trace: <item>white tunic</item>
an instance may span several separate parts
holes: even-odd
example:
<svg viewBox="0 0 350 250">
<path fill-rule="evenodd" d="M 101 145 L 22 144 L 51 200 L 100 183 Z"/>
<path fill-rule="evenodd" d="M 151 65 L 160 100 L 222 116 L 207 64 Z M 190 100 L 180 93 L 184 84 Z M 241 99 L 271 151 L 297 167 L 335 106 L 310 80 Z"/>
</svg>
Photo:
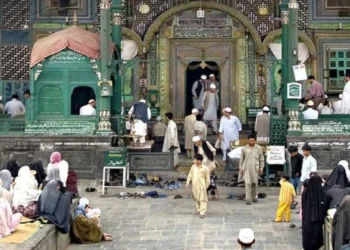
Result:
<svg viewBox="0 0 350 250">
<path fill-rule="evenodd" d="M 334 114 L 341 114 L 342 112 L 342 100 L 337 100 L 339 101 L 334 102 L 332 106 L 333 108 Z"/>
<path fill-rule="evenodd" d="M 172 120 L 171 119 L 168 123 L 167 129 L 164 140 L 162 152 L 169 152 L 169 149 L 171 146 L 175 146 L 179 148 L 174 151 L 176 153 L 181 153 L 180 148 L 178 140 L 178 134 L 177 127 L 176 123 Z"/>
<path fill-rule="evenodd" d="M 202 106 L 204 106 L 204 102 L 206 98 L 206 95 L 209 94 L 209 100 L 207 109 L 204 113 L 203 119 L 207 121 L 216 121 L 217 119 L 217 110 L 218 108 L 216 104 L 217 93 L 211 93 L 205 92 L 203 96 L 202 102 Z"/>
<path fill-rule="evenodd" d="M 308 108 L 307 110 L 303 112 L 303 115 L 304 119 L 308 120 L 317 119 L 318 119 L 319 114 L 318 111 L 317 111 L 312 108 Z"/>
<path fill-rule="evenodd" d="M 83 106 L 80 109 L 80 115 L 96 115 L 96 111 L 94 107 L 92 105 L 88 104 Z"/>
<path fill-rule="evenodd" d="M 135 119 L 133 124 L 132 122 L 131 125 L 131 129 L 132 129 L 131 133 L 135 132 L 135 135 L 142 136 L 146 136 L 147 134 L 147 124 L 145 123 L 141 120 Z M 134 110 L 134 106 L 132 106 L 129 111 L 128 113 L 130 117 L 133 114 Z M 149 107 L 147 109 L 147 114 L 149 120 L 151 117 L 151 111 Z"/>
<path fill-rule="evenodd" d="M 342 100 L 342 109 L 341 113 L 344 114 L 349 114 L 350 112 L 350 81 L 346 83 L 342 94 L 343 95 Z"/>
<path fill-rule="evenodd" d="M 320 114 L 325 115 L 329 114 L 333 114 L 333 110 L 329 107 L 328 106 L 324 106 L 320 111 Z"/>
<path fill-rule="evenodd" d="M 200 81 L 195 81 L 192 87 L 192 96 L 194 96 L 193 99 L 193 107 L 199 110 L 203 109 L 202 108 L 202 102 L 205 91 L 205 86 L 206 88 L 205 82 L 201 83 Z M 196 89 L 198 85 L 198 84 L 202 84 L 202 88 L 200 93 L 199 96 L 197 96 Z"/>
<path fill-rule="evenodd" d="M 221 142 L 221 147 L 224 152 L 226 152 L 226 150 L 230 148 L 230 142 L 239 140 L 239 131 L 243 130 L 242 129 L 242 126 L 240 121 L 239 120 L 236 116 L 231 115 L 230 118 L 223 116 L 222 117 L 220 121 L 220 125 L 219 132 L 223 134 L 223 138 Z"/>
</svg>

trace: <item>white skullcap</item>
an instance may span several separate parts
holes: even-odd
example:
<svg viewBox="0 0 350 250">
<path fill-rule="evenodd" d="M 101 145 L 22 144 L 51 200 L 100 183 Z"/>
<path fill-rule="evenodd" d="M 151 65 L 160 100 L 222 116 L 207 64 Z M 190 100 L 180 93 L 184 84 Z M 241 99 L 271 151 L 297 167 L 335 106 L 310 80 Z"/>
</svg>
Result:
<svg viewBox="0 0 350 250">
<path fill-rule="evenodd" d="M 229 113 L 233 112 L 232 111 L 232 109 L 228 107 L 227 107 L 222 110 Z"/>
<path fill-rule="evenodd" d="M 216 89 L 216 85 L 214 84 L 210 84 L 209 88 L 214 89 Z"/>
<path fill-rule="evenodd" d="M 238 238 L 241 243 L 245 244 L 249 244 L 253 243 L 255 237 L 254 236 L 254 231 L 252 229 L 248 228 L 244 228 L 240 230 Z"/>
<path fill-rule="evenodd" d="M 156 119 L 157 121 L 161 121 L 162 119 L 161 115 L 160 117 L 159 115 Z"/>
<path fill-rule="evenodd" d="M 93 99 L 91 99 L 87 102 L 90 104 L 90 103 L 94 103 L 96 101 Z"/>
<path fill-rule="evenodd" d="M 207 76 L 205 75 L 201 75 L 201 79 L 204 80 L 208 79 L 207 78 Z"/>
<path fill-rule="evenodd" d="M 147 103 L 146 102 L 146 100 L 142 98 L 142 100 L 141 98 L 139 102 Z"/>
<path fill-rule="evenodd" d="M 195 109 L 192 109 L 191 113 L 194 114 L 199 112 L 199 110 L 194 108 Z"/>
<path fill-rule="evenodd" d="M 326 99 L 329 97 L 326 95 L 323 97 Z"/>
<path fill-rule="evenodd" d="M 210 74 L 209 77 L 214 77 L 215 75 L 214 74 Z"/>
<path fill-rule="evenodd" d="M 265 106 L 265 108 L 264 106 L 262 110 L 266 112 L 269 112 L 270 111 L 269 107 Z"/>
<path fill-rule="evenodd" d="M 89 205 L 89 200 L 86 198 L 81 198 L 79 201 L 79 205 L 84 205 L 82 204 L 86 205 Z"/>
<path fill-rule="evenodd" d="M 192 139 L 193 142 L 198 142 L 202 139 L 198 136 L 194 136 Z"/>
<path fill-rule="evenodd" d="M 343 96 L 342 94 L 339 94 L 338 98 L 341 100 L 342 100 Z M 0 99 L 1 97 L 0 102 L 2 99 L 1 95 L 0 97 Z"/>
<path fill-rule="evenodd" d="M 311 100 L 310 100 L 307 102 L 307 106 L 312 107 L 314 106 L 314 102 Z"/>
</svg>

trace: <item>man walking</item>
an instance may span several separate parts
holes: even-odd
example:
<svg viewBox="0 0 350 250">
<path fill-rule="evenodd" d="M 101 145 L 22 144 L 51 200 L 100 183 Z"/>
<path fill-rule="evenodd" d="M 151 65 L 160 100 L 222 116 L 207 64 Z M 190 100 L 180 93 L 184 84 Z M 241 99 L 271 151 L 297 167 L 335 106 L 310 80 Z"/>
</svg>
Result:
<svg viewBox="0 0 350 250">
<path fill-rule="evenodd" d="M 164 143 L 162 152 L 170 152 L 170 150 L 173 150 L 174 154 L 174 166 L 177 166 L 178 164 L 178 153 L 180 153 L 181 152 L 178 140 L 178 135 L 177 126 L 175 122 L 173 120 L 173 113 L 172 113 L 169 112 L 164 115 L 167 117 L 168 123 L 167 129 L 166 131 Z"/>
<path fill-rule="evenodd" d="M 206 84 L 207 77 L 206 75 L 202 75 L 200 80 L 195 81 L 192 87 L 193 106 L 193 108 L 197 108 L 202 115 L 202 104 L 203 96 L 205 92 L 207 87 Z"/>
<path fill-rule="evenodd" d="M 255 144 L 256 140 L 254 136 L 250 135 L 248 138 L 248 144 L 242 149 L 239 167 L 241 176 L 243 175 L 245 183 L 246 205 L 250 205 L 254 202 L 258 202 L 256 195 L 256 188 L 258 184 L 258 176 L 263 174 L 264 164 L 264 156 L 261 148 L 259 145 Z"/>
<path fill-rule="evenodd" d="M 216 85 L 212 83 L 209 87 L 209 90 L 205 92 L 203 98 L 202 102 L 202 106 L 204 113 L 203 119 L 209 124 L 211 124 L 214 133 L 217 134 L 217 112 L 219 104 L 219 100 L 218 95 L 216 89 Z"/>
<path fill-rule="evenodd" d="M 196 109 L 192 109 L 192 114 L 189 115 L 185 117 L 184 124 L 185 142 L 185 147 L 188 159 L 193 158 L 194 154 L 193 153 L 193 146 L 192 139 L 195 134 L 195 124 L 197 120 L 196 117 L 198 114 L 198 110 Z"/>
<path fill-rule="evenodd" d="M 300 180 L 302 167 L 304 156 L 299 153 L 298 152 L 298 148 L 295 146 L 290 146 L 288 149 L 289 155 L 290 153 L 291 163 L 291 183 L 294 187 L 296 194 L 297 192 L 297 190 L 300 184 Z"/>
</svg>

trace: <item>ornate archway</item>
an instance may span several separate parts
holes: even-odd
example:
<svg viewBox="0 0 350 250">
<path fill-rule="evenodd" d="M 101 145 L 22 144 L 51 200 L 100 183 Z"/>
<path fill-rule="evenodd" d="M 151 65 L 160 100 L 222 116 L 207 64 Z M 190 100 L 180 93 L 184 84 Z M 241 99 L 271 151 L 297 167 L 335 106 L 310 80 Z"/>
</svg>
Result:
<svg viewBox="0 0 350 250">
<path fill-rule="evenodd" d="M 127 37 L 133 40 L 136 44 L 138 48 L 138 55 L 142 55 L 143 53 L 143 46 L 144 48 L 143 42 L 139 35 L 134 31 L 128 28 L 124 27 L 122 27 L 122 35 Z"/>
<path fill-rule="evenodd" d="M 159 17 L 155 19 L 151 26 L 148 29 L 144 38 L 144 42 L 145 52 L 149 50 L 152 40 L 154 36 L 159 30 L 162 24 L 170 18 L 175 15 L 184 11 L 199 8 L 201 7 L 205 9 L 211 9 L 221 11 L 235 18 L 241 22 L 246 28 L 250 33 L 256 45 L 257 52 L 262 54 L 263 48 L 262 41 L 256 29 L 246 17 L 242 14 L 236 10 L 228 6 L 221 4 L 213 2 L 201 2 L 197 1 L 195 2 L 191 2 L 179 5 L 168 10 L 162 13 Z"/>
</svg>

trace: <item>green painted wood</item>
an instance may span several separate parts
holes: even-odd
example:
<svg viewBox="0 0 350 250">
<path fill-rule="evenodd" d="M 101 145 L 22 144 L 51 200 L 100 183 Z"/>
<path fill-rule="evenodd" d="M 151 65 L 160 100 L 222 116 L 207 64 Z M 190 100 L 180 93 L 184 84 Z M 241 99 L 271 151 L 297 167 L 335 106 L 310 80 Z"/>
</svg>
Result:
<svg viewBox="0 0 350 250">
<path fill-rule="evenodd" d="M 128 153 L 127 155 L 127 148 L 123 147 L 115 147 L 117 148 L 113 148 L 113 150 L 105 152 L 104 155 L 104 165 L 107 166 L 122 166 L 126 165 Z"/>
<path fill-rule="evenodd" d="M 302 135 L 305 136 L 318 136 L 337 135 L 342 136 L 346 135 L 350 135 L 350 117 L 345 115 L 321 115 L 318 120 L 303 120 L 301 121 L 302 127 Z"/>
</svg>

